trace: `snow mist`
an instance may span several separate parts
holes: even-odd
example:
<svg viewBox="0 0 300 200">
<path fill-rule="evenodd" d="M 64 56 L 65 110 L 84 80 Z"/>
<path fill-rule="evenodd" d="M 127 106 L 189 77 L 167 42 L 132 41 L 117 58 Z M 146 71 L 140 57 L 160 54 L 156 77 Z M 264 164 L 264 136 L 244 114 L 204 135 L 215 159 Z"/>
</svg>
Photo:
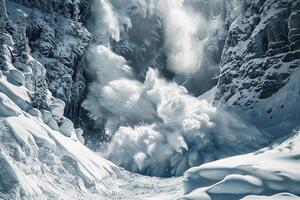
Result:
<svg viewBox="0 0 300 200">
<path fill-rule="evenodd" d="M 132 69 L 123 57 L 115 54 L 105 42 L 111 39 L 119 39 L 118 32 L 121 28 L 111 26 L 123 24 L 125 19 L 126 24 L 130 25 L 130 17 L 124 15 L 126 8 L 120 8 L 117 1 L 98 0 L 102 7 L 98 12 L 95 7 L 94 15 L 98 17 L 98 13 L 104 9 L 110 12 L 103 12 L 104 16 L 100 17 L 96 23 L 96 33 L 106 37 L 97 42 L 101 45 L 92 46 L 88 58 L 90 69 L 96 79 L 90 84 L 88 95 L 82 106 L 87 110 L 97 126 L 104 127 L 104 132 L 112 138 L 106 153 L 108 158 L 118 165 L 132 171 L 150 175 L 161 176 L 182 175 L 184 171 L 193 166 L 230 155 L 249 151 L 259 147 L 262 143 L 266 143 L 268 139 L 262 139 L 261 133 L 253 127 L 242 122 L 233 115 L 224 111 L 215 108 L 206 100 L 201 100 L 189 95 L 185 88 L 174 83 L 164 80 L 155 69 L 149 68 L 144 82 L 138 81 Z M 197 37 L 201 17 L 193 15 L 193 12 L 188 12 L 183 1 L 128 1 L 128 8 L 142 2 L 149 6 L 135 12 L 156 12 L 160 15 L 164 25 L 165 33 L 165 46 L 168 57 L 168 67 L 176 73 L 190 73 L 197 69 L 199 58 L 199 41 Z M 153 5 L 157 6 L 154 10 Z"/>
<path fill-rule="evenodd" d="M 164 25 L 165 38 L 165 42 L 164 46 L 168 56 L 168 69 L 178 74 L 189 74 L 197 71 L 200 62 L 201 50 L 202 46 L 201 41 L 199 37 L 200 31 L 200 27 L 206 27 L 206 20 L 196 13 L 191 9 L 186 8 L 184 5 L 184 0 L 172 1 L 168 1 L 160 0 L 158 4 L 158 9 L 163 21 Z"/>
</svg>

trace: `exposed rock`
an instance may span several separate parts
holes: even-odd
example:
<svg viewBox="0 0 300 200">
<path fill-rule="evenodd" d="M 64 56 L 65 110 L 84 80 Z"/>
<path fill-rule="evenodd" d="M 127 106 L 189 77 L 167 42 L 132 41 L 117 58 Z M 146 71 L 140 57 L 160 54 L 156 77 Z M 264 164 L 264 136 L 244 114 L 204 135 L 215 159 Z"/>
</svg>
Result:
<svg viewBox="0 0 300 200">
<path fill-rule="evenodd" d="M 283 1 L 269 0 L 265 1 L 257 0 L 253 0 L 249 5 L 245 6 L 243 11 L 233 19 L 228 31 L 227 37 L 220 65 L 221 72 L 219 77 L 217 93 L 214 99 L 221 102 L 230 105 L 239 105 L 243 107 L 249 108 L 262 99 L 268 98 L 274 94 L 288 82 L 290 76 L 298 65 L 300 67 L 300 61 L 299 52 L 294 50 L 299 49 L 300 17 L 299 2 L 289 0 Z M 239 94 L 239 98 L 236 98 L 237 94 Z"/>
</svg>

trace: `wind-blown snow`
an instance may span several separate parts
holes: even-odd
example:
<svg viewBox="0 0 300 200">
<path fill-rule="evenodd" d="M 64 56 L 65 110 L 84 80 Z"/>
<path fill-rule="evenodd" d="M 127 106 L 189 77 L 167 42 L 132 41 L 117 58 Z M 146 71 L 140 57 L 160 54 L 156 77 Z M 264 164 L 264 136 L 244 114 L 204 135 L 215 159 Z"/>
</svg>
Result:
<svg viewBox="0 0 300 200">
<path fill-rule="evenodd" d="M 153 175 L 165 176 L 172 175 L 181 175 L 184 171 L 190 167 L 226 156 L 249 151 L 258 147 L 264 143 L 268 143 L 268 139 L 255 128 L 241 121 L 232 114 L 226 112 L 213 107 L 210 102 L 198 99 L 189 95 L 183 86 L 179 86 L 175 83 L 170 83 L 161 78 L 156 70 L 149 69 L 144 84 L 132 79 L 122 78 L 108 82 L 109 76 L 105 76 L 103 81 L 99 80 L 98 84 L 94 82 L 92 88 L 97 88 L 100 93 L 90 93 L 87 99 L 83 104 L 89 111 L 95 120 L 103 120 L 103 112 L 107 116 L 105 127 L 106 134 L 112 136 L 111 144 L 109 144 L 108 157 L 116 164 L 132 171 Z M 114 72 L 114 66 L 121 70 L 125 65 L 121 65 L 117 63 L 109 68 Z M 106 56 L 106 63 L 110 63 L 114 61 L 115 56 L 110 57 Z M 106 64 L 99 69 L 103 75 Z M 102 56 L 96 56 L 95 59 L 99 59 Z M 110 75 L 114 77 L 115 72 Z"/>
<path fill-rule="evenodd" d="M 107 45 L 109 44 L 109 39 L 111 38 L 119 41 L 120 33 L 118 18 L 113 11 L 113 7 L 108 0 L 95 0 L 97 1 L 93 1 L 93 5 L 91 7 L 91 12 L 92 12 L 94 16 L 93 15 L 94 24 L 96 24 L 96 26 L 92 26 L 92 29 L 93 27 L 95 33 L 96 39 Z"/>
<path fill-rule="evenodd" d="M 127 7 L 122 7 L 118 1 L 108 1 L 102 0 L 97 2 L 107 10 L 101 13 L 102 17 L 102 23 L 95 23 L 97 29 L 106 33 L 98 46 L 92 46 L 88 55 L 89 67 L 89 72 L 94 81 L 89 85 L 89 91 L 86 99 L 82 105 L 89 113 L 90 117 L 95 120 L 96 127 L 104 130 L 105 134 L 111 138 L 107 154 L 108 158 L 118 165 L 124 167 L 128 170 L 145 174 L 161 176 L 180 175 L 189 167 L 227 156 L 251 151 L 268 142 L 269 139 L 252 126 L 239 120 L 236 116 L 226 111 L 213 107 L 210 102 L 192 97 L 185 88 L 174 83 L 165 81 L 156 70 L 149 68 L 144 82 L 138 81 L 133 70 L 124 58 L 112 52 L 106 42 L 111 38 L 118 40 L 115 36 L 126 30 L 121 30 L 121 24 L 131 28 L 129 11 L 125 11 Z M 165 37 L 164 45 L 168 56 L 168 66 L 169 70 L 179 74 L 188 74 L 196 71 L 201 58 L 201 34 L 205 35 L 200 28 L 206 26 L 206 20 L 185 5 L 183 1 L 141 1 L 128 1 L 128 5 L 136 8 L 134 12 L 141 13 L 143 17 L 154 13 L 160 17 L 164 25 Z"/>
<path fill-rule="evenodd" d="M 165 39 L 164 44 L 168 57 L 167 63 L 169 70 L 179 74 L 189 74 L 197 71 L 201 58 L 202 44 L 200 38 L 200 27 L 205 27 L 207 22 L 202 17 L 191 10 L 184 7 L 184 0 L 174 1 L 170 1 L 160 0 L 158 3 L 158 8 L 164 24 Z"/>
</svg>

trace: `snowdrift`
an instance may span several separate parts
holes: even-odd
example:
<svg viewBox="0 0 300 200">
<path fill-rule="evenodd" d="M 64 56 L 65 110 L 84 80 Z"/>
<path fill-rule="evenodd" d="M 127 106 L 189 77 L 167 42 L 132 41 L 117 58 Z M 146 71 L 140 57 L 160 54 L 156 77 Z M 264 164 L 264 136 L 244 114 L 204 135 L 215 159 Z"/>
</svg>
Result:
<svg viewBox="0 0 300 200">
<path fill-rule="evenodd" d="M 195 199 L 199 200 L 224 199 L 241 199 L 245 200 L 260 199 L 299 199 L 296 195 L 300 195 L 300 178 L 299 174 L 300 164 L 299 160 L 300 156 L 300 132 L 298 128 L 297 130 L 287 138 L 281 140 L 270 146 L 249 154 L 241 155 L 232 157 L 201 165 L 201 166 L 189 169 L 184 175 L 184 184 L 185 196 L 180 199 L 191 200 Z"/>
<path fill-rule="evenodd" d="M 105 190 L 107 185 L 116 175 L 113 169 L 117 167 L 90 150 L 82 144 L 82 129 L 75 129 L 72 122 L 62 116 L 63 108 L 58 112 L 57 105 L 60 100 L 54 98 L 48 90 L 48 98 L 50 108 L 57 108 L 50 111 L 44 110 L 41 112 L 37 109 L 32 107 L 31 100 L 28 94 L 32 92 L 22 84 L 20 84 L 20 76 L 11 76 L 11 73 L 4 72 L 0 79 L 0 199 L 8 200 L 15 199 L 73 199 L 71 198 L 80 199 L 83 195 L 87 198 L 93 198 L 92 194 L 99 195 L 99 191 Z M 57 131 L 62 129 L 64 133 Z M 64 107 L 63 103 L 59 104 Z"/>
</svg>

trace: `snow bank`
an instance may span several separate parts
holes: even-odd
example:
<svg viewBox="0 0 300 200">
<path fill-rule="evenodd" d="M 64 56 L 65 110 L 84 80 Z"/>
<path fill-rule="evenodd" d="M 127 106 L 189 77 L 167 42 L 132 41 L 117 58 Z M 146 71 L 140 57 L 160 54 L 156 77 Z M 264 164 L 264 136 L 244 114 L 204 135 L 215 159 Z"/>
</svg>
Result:
<svg viewBox="0 0 300 200">
<path fill-rule="evenodd" d="M 64 194 L 63 190 L 67 189 L 75 192 L 78 186 L 77 193 L 85 193 L 90 187 L 101 189 L 105 189 L 105 182 L 109 182 L 111 178 L 115 176 L 113 169 L 114 165 L 102 158 L 98 155 L 90 150 L 81 143 L 73 138 L 66 137 L 60 133 L 51 129 L 38 118 L 34 117 L 28 117 L 21 115 L 18 117 L 8 117 L 1 125 L 0 137 L 1 139 L 0 156 L 1 169 L 0 170 L 0 179 L 5 181 L 0 183 L 0 187 L 5 189 L 0 191 L 0 199 L 2 194 L 12 194 L 13 187 L 19 188 L 20 191 L 15 191 L 25 199 L 46 199 L 52 196 L 56 198 L 61 197 L 64 199 L 69 199 L 68 194 Z M 58 179 L 64 180 L 58 184 Z M 9 145 L 13 145 L 14 148 L 9 148 Z M 47 191 L 45 194 L 41 191 Z M 80 185 L 82 181 L 83 185 Z"/>
<path fill-rule="evenodd" d="M 7 80 L 13 84 L 17 86 L 21 86 L 24 85 L 25 78 L 24 74 L 20 71 L 16 69 L 12 69 L 10 70 L 9 71 L 9 72 L 7 76 Z"/>
<path fill-rule="evenodd" d="M 21 114 L 21 109 L 11 100 L 3 93 L 0 93 L 0 117 L 2 117 L 17 116 Z"/>
<path fill-rule="evenodd" d="M 0 199 L 22 199 L 26 200 L 37 199 L 79 199 L 84 195 L 88 199 L 94 199 L 93 195 L 97 196 L 103 191 L 107 191 L 107 184 L 111 182 L 116 175 L 113 169 L 116 168 L 113 164 L 93 152 L 83 145 L 84 141 L 81 129 L 74 129 L 73 123 L 69 119 L 62 117 L 65 104 L 61 101 L 56 99 L 49 94 L 49 98 L 53 100 L 50 107 L 51 111 L 45 110 L 40 111 L 31 105 L 27 88 L 18 84 L 11 84 L 18 79 L 6 80 L 12 78 L 10 73 L 4 73 L 0 80 Z M 62 122 L 60 128 L 54 118 Z"/>
<path fill-rule="evenodd" d="M 4 93 L 7 96 L 12 100 L 14 101 L 14 103 L 18 105 L 21 109 L 26 110 L 27 110 L 33 107 L 30 104 L 30 99 L 27 93 L 27 89 L 23 86 L 17 86 L 8 82 L 7 78 L 8 77 L 4 76 L 0 79 L 0 92 Z"/>
<path fill-rule="evenodd" d="M 269 147 L 257 151 L 253 153 L 232 157 L 201 165 L 201 166 L 189 169 L 184 175 L 184 182 L 185 196 L 180 199 L 198 199 L 216 199 L 221 196 L 228 199 L 300 199 L 294 195 L 300 195 L 300 191 L 299 187 L 300 183 L 300 179 L 299 172 L 300 164 L 298 159 L 300 155 L 300 131 L 296 131 L 291 136 L 284 140 L 279 141 Z M 272 194 L 275 196 L 268 196 Z"/>
</svg>

